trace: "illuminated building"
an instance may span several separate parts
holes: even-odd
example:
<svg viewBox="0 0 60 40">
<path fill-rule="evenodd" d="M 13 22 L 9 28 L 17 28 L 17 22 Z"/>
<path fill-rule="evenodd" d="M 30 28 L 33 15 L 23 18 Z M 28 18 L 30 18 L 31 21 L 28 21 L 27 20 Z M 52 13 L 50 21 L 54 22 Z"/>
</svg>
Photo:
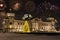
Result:
<svg viewBox="0 0 60 40">
<path fill-rule="evenodd" d="M 42 31 L 51 32 L 56 32 L 56 30 L 54 26 L 55 22 L 54 21 L 46 22 L 42 21 L 42 19 L 34 18 L 36 19 L 29 20 L 27 21 L 29 25 L 30 31 L 33 32 L 38 32 Z M 3 24 L 5 28 L 4 27 L 5 31 L 12 32 L 23 32 L 23 31 L 25 20 L 15 20 L 14 17 L 12 17 L 8 19 L 5 19 L 5 24 Z M 10 21 L 10 19 L 11 19 L 11 20 Z"/>
</svg>

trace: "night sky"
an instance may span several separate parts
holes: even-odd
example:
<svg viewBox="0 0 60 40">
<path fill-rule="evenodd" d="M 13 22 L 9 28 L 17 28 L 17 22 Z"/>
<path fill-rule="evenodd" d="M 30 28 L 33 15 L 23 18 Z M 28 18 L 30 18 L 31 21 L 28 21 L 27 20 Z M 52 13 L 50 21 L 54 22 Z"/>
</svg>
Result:
<svg viewBox="0 0 60 40">
<path fill-rule="evenodd" d="M 54 6 L 58 7 L 58 9 L 56 13 L 51 15 L 53 16 L 51 17 L 56 17 L 54 18 L 59 19 L 60 17 L 60 1 L 58 0 L 20 0 L 21 4 L 22 2 L 22 6 L 19 10 L 15 11 L 14 10 L 10 11 L 16 14 L 16 18 L 19 19 L 20 18 L 21 19 L 24 14 L 28 13 L 32 15 L 34 19 L 36 17 L 41 17 L 41 13 L 42 15 L 44 14 L 46 13 L 42 13 L 40 11 L 44 8 L 40 9 L 38 6 L 44 2 L 44 1 L 49 2 L 50 2 L 51 5 L 56 5 Z M 26 12 L 25 8 L 25 4 L 29 1 L 33 1 L 35 4 L 35 10 L 32 12 L 28 11 L 30 12 Z M 6 4 L 6 10 L 5 8 L 6 12 L 10 12 L 9 10 L 13 4 L 15 2 L 13 1 L 17 1 L 15 0 L 4 0 Z M 39 10 L 38 11 L 38 9 L 39 9 Z M 44 11 L 43 10 L 43 12 L 44 12 Z M 54 12 L 55 12 L 55 11 L 54 10 Z M 53 12 L 52 11 L 52 13 L 53 13 Z M 49 14 L 48 13 L 48 15 L 49 15 Z"/>
</svg>

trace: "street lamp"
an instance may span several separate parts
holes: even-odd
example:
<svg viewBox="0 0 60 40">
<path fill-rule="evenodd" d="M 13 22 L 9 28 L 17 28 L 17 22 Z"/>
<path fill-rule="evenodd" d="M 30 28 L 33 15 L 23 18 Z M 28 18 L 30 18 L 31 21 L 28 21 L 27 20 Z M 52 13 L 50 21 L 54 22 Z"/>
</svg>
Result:
<svg viewBox="0 0 60 40">
<path fill-rule="evenodd" d="M 4 10 L 6 6 L 4 1 L 0 1 L 0 10 Z"/>
</svg>

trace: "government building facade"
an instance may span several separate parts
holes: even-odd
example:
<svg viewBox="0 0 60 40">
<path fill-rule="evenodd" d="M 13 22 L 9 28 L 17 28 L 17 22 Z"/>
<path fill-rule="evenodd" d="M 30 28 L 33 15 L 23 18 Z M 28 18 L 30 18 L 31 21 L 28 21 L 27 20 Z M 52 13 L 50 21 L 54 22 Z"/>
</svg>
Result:
<svg viewBox="0 0 60 40">
<path fill-rule="evenodd" d="M 39 20 L 39 18 L 35 18 L 31 20 L 18 20 L 14 19 L 15 15 L 14 13 L 7 13 L 7 17 L 9 18 L 3 20 L 3 31 L 6 32 L 38 32 L 42 31 L 51 32 L 60 32 L 56 30 L 55 27 L 55 21 L 54 20 L 56 19 L 52 18 L 47 18 L 47 20 L 52 20 L 50 21 L 45 21 L 47 22 L 43 21 L 42 21 L 41 17 Z"/>
</svg>

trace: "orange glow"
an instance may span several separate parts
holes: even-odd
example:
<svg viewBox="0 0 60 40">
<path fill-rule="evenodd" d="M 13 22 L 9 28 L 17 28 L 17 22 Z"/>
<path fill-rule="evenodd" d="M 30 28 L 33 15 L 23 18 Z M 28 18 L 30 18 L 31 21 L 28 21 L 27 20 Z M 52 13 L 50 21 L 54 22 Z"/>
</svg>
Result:
<svg viewBox="0 0 60 40">
<path fill-rule="evenodd" d="M 20 3 L 15 3 L 12 7 L 13 10 L 19 10 L 20 8 Z"/>
</svg>

